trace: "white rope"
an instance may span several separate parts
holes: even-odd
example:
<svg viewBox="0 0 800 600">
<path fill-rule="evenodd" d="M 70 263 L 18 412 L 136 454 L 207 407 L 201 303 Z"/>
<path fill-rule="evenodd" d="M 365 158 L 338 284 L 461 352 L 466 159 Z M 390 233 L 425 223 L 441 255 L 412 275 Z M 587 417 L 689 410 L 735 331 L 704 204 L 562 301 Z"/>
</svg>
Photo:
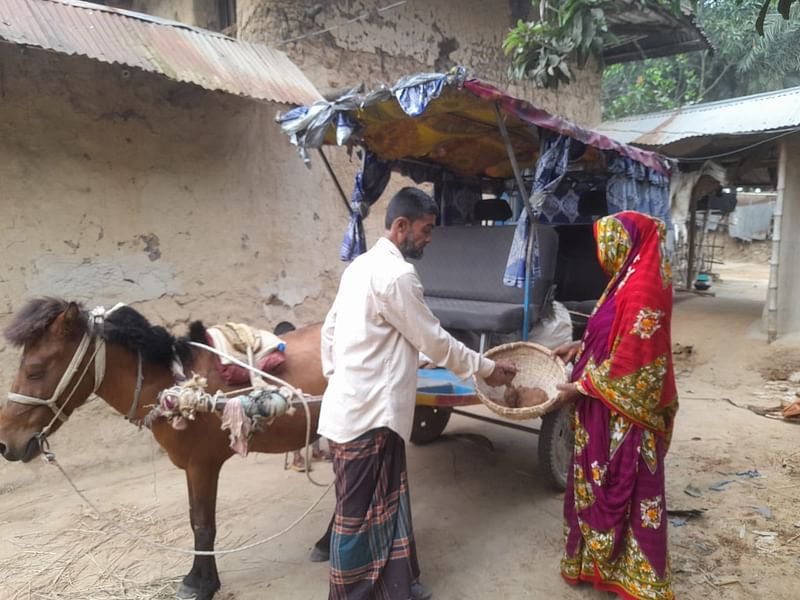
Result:
<svg viewBox="0 0 800 600">
<path fill-rule="evenodd" d="M 49 449 L 46 434 L 76 390 L 99 351 L 105 346 L 102 339 L 96 338 L 98 342 L 94 352 L 86 365 L 67 399 L 42 433 L 44 434 L 39 438 L 45 461 L 56 466 L 78 496 L 96 513 L 99 518 L 128 536 L 154 547 L 165 551 L 196 556 L 221 556 L 252 549 L 270 542 L 284 535 L 293 529 L 315 509 L 334 485 L 335 479 L 326 485 L 314 481 L 306 468 L 306 476 L 314 485 L 326 488 L 318 498 L 296 519 L 282 530 L 266 538 L 235 548 L 223 550 L 198 550 L 176 547 L 149 539 L 106 517 L 84 493 L 80 491 Z M 311 438 L 311 412 L 303 392 L 279 378 L 246 364 L 211 347 L 197 342 L 188 342 L 194 346 L 204 349 L 219 355 L 236 364 L 288 388 L 295 396 L 299 397 L 306 414 L 306 466 L 311 464 L 308 460 L 308 448 Z M 34 397 L 38 404 L 46 404 L 44 400 Z M 95 383 L 99 385 L 96 378 Z"/>
<path fill-rule="evenodd" d="M 250 371 L 254 372 L 262 376 L 262 377 L 287 388 L 299 397 L 303 397 L 302 391 L 283 380 L 246 363 L 234 357 L 211 346 L 198 342 L 191 341 L 189 345 L 209 351 L 224 359 Z"/>
<path fill-rule="evenodd" d="M 95 338 L 96 342 L 95 350 L 71 390 L 67 397 L 55 413 L 52 419 L 42 431 L 42 435 L 48 435 L 52 427 L 56 420 L 66 421 L 69 416 L 62 418 L 64 409 L 71 400 L 78 387 L 83 380 L 91 364 L 105 348 L 105 342 L 99 338 Z M 104 377 L 104 373 L 98 377 L 98 372 L 97 363 L 95 363 L 95 384 L 93 388 L 92 393 L 96 392 Z"/>
<path fill-rule="evenodd" d="M 77 373 L 81 363 L 85 357 L 92 340 L 91 334 L 87 331 L 83 336 L 77 348 L 54 390 L 50 397 L 46 399 L 22 394 L 14 392 L 8 394 L 9 401 L 21 404 L 36 406 L 47 406 L 55 414 L 61 413 L 61 409 L 57 409 L 57 403 L 60 395 L 66 388 L 74 375 Z M 59 420 L 66 421 L 67 417 L 62 415 Z M 84 369 L 81 379 L 86 370 Z"/>
<path fill-rule="evenodd" d="M 41 434 L 47 436 L 56 420 L 67 421 L 69 416 L 63 412 L 71 400 L 78 387 L 82 382 L 89 368 L 105 347 L 103 339 L 95 338 L 96 342 L 95 350 L 87 362 L 65 400 L 59 407 L 57 403 L 58 397 L 69 382 L 76 371 L 79 364 L 85 355 L 88 344 L 84 345 L 82 340 L 80 348 L 80 360 L 73 366 L 74 359 L 79 356 L 79 351 L 74 355 L 73 360 L 58 385 L 56 391 L 51 398 L 46 400 L 15 393 L 8 393 L 9 401 L 22 404 L 38 406 L 47 406 L 54 414 L 50 422 L 42 429 Z M 100 373 L 95 362 L 95 385 L 91 393 L 95 393 L 103 379 L 105 373 Z M 83 339 L 91 341 L 90 335 L 86 334 Z"/>
<path fill-rule="evenodd" d="M 306 423 L 305 452 L 306 456 L 305 471 L 307 479 L 313 484 L 319 487 L 324 487 L 325 485 L 314 480 L 310 473 L 310 460 L 311 416 L 307 401 L 302 391 L 283 380 L 275 376 L 265 372 L 211 346 L 198 342 L 188 342 L 192 346 L 206 350 L 220 356 L 228 361 L 259 375 L 266 379 L 285 387 L 290 390 L 293 394 L 299 398 L 303 406 L 306 417 Z"/>
<path fill-rule="evenodd" d="M 95 365 L 93 394 L 97 391 L 104 378 L 106 365 L 105 344 L 104 340 L 95 333 L 102 325 L 106 317 L 124 305 L 120 302 L 108 310 L 101 306 L 96 307 L 89 312 L 87 322 L 87 328 L 77 348 L 50 398 L 45 399 L 12 392 L 8 394 L 8 400 L 16 403 L 35 406 L 47 406 L 54 414 L 54 418 L 43 431 L 46 435 L 49 431 L 56 419 L 66 422 L 69 416 L 64 413 L 64 409 L 81 382 L 93 360 Z M 69 382 L 78 370 L 80 365 L 87 353 L 90 345 L 95 340 L 95 351 L 66 399 L 59 408 L 57 402 L 61 394 L 68 386 Z"/>
<path fill-rule="evenodd" d="M 268 543 L 287 533 L 296 526 L 316 508 L 326 495 L 336 481 L 331 482 L 317 499 L 296 519 L 288 526 L 282 530 L 266 538 L 233 549 L 215 550 L 198 550 L 175 547 L 152 540 L 133 531 L 113 520 L 107 518 L 85 494 L 81 492 L 63 468 L 49 451 L 45 451 L 46 462 L 56 466 L 79 497 L 97 514 L 100 519 L 116 528 L 123 533 L 133 538 L 149 545 L 169 552 L 199 556 L 218 556 L 242 552 Z"/>
</svg>

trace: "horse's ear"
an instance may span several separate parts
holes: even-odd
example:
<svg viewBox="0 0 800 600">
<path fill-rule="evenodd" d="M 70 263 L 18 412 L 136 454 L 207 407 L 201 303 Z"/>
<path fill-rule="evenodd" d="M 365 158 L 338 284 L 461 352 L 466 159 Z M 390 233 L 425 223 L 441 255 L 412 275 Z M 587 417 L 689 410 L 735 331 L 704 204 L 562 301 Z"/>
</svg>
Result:
<svg viewBox="0 0 800 600">
<path fill-rule="evenodd" d="M 70 302 L 65 311 L 58 317 L 54 323 L 58 332 L 64 335 L 69 335 L 79 330 L 80 330 L 81 320 L 81 311 L 78 305 L 74 302 Z"/>
</svg>

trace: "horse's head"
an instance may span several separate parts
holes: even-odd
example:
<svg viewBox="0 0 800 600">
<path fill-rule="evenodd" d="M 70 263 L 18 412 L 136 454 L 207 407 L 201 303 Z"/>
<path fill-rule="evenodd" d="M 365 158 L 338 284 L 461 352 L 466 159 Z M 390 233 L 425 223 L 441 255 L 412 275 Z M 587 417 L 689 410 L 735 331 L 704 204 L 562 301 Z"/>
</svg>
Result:
<svg viewBox="0 0 800 600">
<path fill-rule="evenodd" d="M 76 303 L 52 298 L 34 299 L 20 310 L 5 331 L 5 337 L 14 346 L 23 348 L 21 363 L 6 404 L 0 411 L 0 452 L 6 459 L 29 461 L 40 453 L 40 440 L 57 429 L 64 420 L 94 392 L 98 392 L 106 373 L 106 347 L 113 347 L 117 358 L 116 369 L 126 368 L 119 352 L 131 354 L 136 387 L 130 391 L 130 399 L 126 398 L 130 411 L 136 409 L 143 379 L 142 365 L 160 368 L 171 377 L 173 360 L 178 358 L 187 365 L 191 354 L 187 342 L 177 340 L 161 326 L 153 326 L 133 308 L 119 304 L 107 311 L 100 306 L 88 312 Z"/>
<path fill-rule="evenodd" d="M 99 339 L 92 335 L 88 314 L 77 304 L 53 298 L 42 298 L 31 301 L 20 310 L 5 331 L 5 337 L 14 346 L 23 348 L 22 358 L 9 395 L 9 400 L 0 410 L 0 452 L 6 459 L 28 461 L 40 453 L 39 434 L 44 431 L 48 433 L 57 429 L 72 411 L 90 396 L 95 386 L 95 378 L 89 364 L 94 360 Z"/>
</svg>

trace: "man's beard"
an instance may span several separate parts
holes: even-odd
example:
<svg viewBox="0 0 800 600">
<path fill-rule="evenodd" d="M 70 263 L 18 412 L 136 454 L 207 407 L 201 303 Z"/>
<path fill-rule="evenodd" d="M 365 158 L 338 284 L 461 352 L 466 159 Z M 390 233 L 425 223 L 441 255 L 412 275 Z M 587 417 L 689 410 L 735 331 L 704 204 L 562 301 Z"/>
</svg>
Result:
<svg viewBox="0 0 800 600">
<path fill-rule="evenodd" d="M 415 240 L 410 233 L 400 247 L 401 254 L 408 259 L 418 259 L 422 258 L 423 254 L 423 248 L 415 248 Z"/>
</svg>

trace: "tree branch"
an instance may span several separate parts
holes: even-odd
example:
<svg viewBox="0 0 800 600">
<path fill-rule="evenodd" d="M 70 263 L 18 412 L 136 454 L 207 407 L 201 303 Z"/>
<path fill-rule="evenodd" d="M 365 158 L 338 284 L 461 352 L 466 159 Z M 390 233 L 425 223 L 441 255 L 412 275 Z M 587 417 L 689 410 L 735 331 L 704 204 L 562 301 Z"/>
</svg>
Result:
<svg viewBox="0 0 800 600">
<path fill-rule="evenodd" d="M 714 88 L 722 79 L 731 67 L 732 65 L 728 63 L 723 69 L 719 76 L 715 80 L 708 88 L 702 89 L 698 99 L 698 102 L 703 100 L 708 92 Z"/>
</svg>

